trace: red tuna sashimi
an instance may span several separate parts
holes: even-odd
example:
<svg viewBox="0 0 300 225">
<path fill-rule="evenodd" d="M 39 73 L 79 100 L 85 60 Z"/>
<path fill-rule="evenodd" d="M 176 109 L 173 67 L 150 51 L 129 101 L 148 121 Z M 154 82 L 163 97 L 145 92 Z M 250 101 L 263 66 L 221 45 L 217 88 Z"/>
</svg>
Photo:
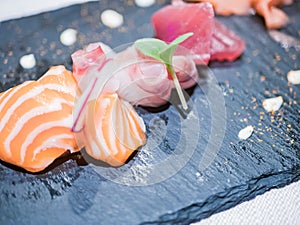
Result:
<svg viewBox="0 0 300 225">
<path fill-rule="evenodd" d="M 171 5 L 164 7 L 153 14 L 152 18 L 152 22 L 154 27 L 156 37 L 166 42 L 170 42 L 180 35 L 190 32 L 195 34 L 180 45 L 190 50 L 193 55 L 193 60 L 198 64 L 208 64 L 210 57 L 210 52 L 211 42 L 213 31 L 213 22 L 214 12 L 211 3 L 200 3 L 198 4 L 187 4 Z"/>
<path fill-rule="evenodd" d="M 243 52 L 245 49 L 245 42 L 231 30 L 227 28 L 227 27 L 216 20 L 214 20 L 214 31 L 212 39 L 211 48 L 211 56 L 210 60 L 212 60 L 225 61 L 223 60 L 233 61 L 239 57 Z"/>
</svg>

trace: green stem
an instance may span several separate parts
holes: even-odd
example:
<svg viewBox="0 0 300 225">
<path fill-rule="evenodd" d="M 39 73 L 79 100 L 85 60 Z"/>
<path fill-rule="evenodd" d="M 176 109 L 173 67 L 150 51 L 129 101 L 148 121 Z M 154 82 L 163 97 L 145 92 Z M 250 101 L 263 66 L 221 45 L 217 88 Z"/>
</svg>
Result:
<svg viewBox="0 0 300 225">
<path fill-rule="evenodd" d="M 177 92 L 182 105 L 184 110 L 187 110 L 188 108 L 187 103 L 185 98 L 181 87 L 177 77 L 173 68 L 171 65 L 169 65 L 167 66 L 170 73 L 174 82 L 175 86 Z"/>
</svg>

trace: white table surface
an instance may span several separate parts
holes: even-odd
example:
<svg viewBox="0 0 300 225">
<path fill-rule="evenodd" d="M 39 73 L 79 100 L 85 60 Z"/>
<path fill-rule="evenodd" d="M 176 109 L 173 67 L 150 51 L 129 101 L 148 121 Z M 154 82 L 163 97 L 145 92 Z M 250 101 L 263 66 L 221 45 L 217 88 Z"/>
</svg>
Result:
<svg viewBox="0 0 300 225">
<path fill-rule="evenodd" d="M 299 181 L 279 189 L 274 189 L 249 201 L 240 204 L 228 210 L 221 212 L 201 221 L 195 224 L 200 225 L 209 225 L 220 224 L 224 225 L 228 224 L 249 225 L 257 224 L 272 225 L 282 225 L 280 224 L 296 225 L 300 225 L 300 181 Z M 41 12 L 53 10 L 71 5 L 73 4 L 86 2 L 89 0 L 53 0 L 49 1 L 37 0 L 0 0 L 0 22 L 7 20 L 36 14 Z"/>
</svg>

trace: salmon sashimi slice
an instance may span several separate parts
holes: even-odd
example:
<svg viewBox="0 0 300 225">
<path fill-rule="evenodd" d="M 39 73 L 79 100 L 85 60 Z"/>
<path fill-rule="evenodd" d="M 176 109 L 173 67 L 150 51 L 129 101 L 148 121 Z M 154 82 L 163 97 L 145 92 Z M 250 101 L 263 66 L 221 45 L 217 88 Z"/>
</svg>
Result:
<svg viewBox="0 0 300 225">
<path fill-rule="evenodd" d="M 285 12 L 280 9 L 275 6 L 277 6 L 281 4 L 290 4 L 293 2 L 278 0 L 252 0 L 252 3 L 253 7 L 259 15 L 263 16 L 265 21 L 266 27 L 269 29 L 277 29 L 282 27 L 286 24 L 288 23 L 289 19 Z"/>
<path fill-rule="evenodd" d="M 217 14 L 228 15 L 234 14 L 239 15 L 245 15 L 250 13 L 251 5 L 251 1 L 249 0 L 184 0 L 172 0 L 172 4 L 174 5 L 178 5 L 188 3 L 189 3 L 210 2 L 213 6 L 215 11 Z"/>
<path fill-rule="evenodd" d="M 23 168 L 28 171 L 33 172 L 42 171 L 56 159 L 67 151 L 74 152 L 79 150 L 74 134 L 70 131 L 73 121 L 73 110 L 76 94 L 78 90 L 76 81 L 70 71 L 66 70 L 64 66 L 56 66 L 50 68 L 46 74 L 37 81 L 28 81 L 23 83 L 8 90 L 0 95 L 0 159 Z"/>
<path fill-rule="evenodd" d="M 105 162 L 113 166 L 119 166 L 123 165 L 132 153 L 146 142 L 145 127 L 143 120 L 136 112 L 131 104 L 119 98 L 116 93 L 106 93 L 101 95 L 95 100 L 88 101 L 85 125 L 83 131 L 86 142 L 86 150 L 88 154 L 94 158 Z"/>
</svg>

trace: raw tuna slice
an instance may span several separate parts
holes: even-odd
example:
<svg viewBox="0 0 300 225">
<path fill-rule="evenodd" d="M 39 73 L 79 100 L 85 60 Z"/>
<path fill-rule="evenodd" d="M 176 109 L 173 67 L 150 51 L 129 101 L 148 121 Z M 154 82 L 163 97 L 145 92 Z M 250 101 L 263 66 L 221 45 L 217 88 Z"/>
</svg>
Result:
<svg viewBox="0 0 300 225">
<path fill-rule="evenodd" d="M 277 7 L 283 5 L 288 5 L 293 3 L 293 0 L 194 0 L 189 3 L 200 2 L 210 2 L 213 6 L 216 14 L 226 16 L 233 14 L 238 15 L 247 15 L 252 14 L 255 12 L 263 17 L 264 17 L 265 23 L 268 29 L 278 29 L 284 26 L 289 20 L 288 15 L 282 10 Z M 172 5 L 178 5 L 187 4 L 184 0 L 172 0 Z"/>
<path fill-rule="evenodd" d="M 214 20 L 214 29 L 211 46 L 211 56 L 210 60 L 215 60 L 222 61 L 226 60 L 229 61 L 233 61 L 239 57 L 245 49 L 245 42 L 231 30 L 227 28 L 227 27 L 216 20 Z"/>
<path fill-rule="evenodd" d="M 213 20 L 214 14 L 212 6 L 210 3 L 199 3 L 197 4 L 187 4 L 171 5 L 164 7 L 153 14 L 152 18 L 152 22 L 154 27 L 156 37 L 166 42 L 170 42 L 176 38 L 180 35 L 190 32 L 195 34 L 180 45 L 190 50 L 193 55 L 193 60 L 198 64 L 208 64 L 210 57 L 210 49 L 213 30 Z"/>
</svg>

